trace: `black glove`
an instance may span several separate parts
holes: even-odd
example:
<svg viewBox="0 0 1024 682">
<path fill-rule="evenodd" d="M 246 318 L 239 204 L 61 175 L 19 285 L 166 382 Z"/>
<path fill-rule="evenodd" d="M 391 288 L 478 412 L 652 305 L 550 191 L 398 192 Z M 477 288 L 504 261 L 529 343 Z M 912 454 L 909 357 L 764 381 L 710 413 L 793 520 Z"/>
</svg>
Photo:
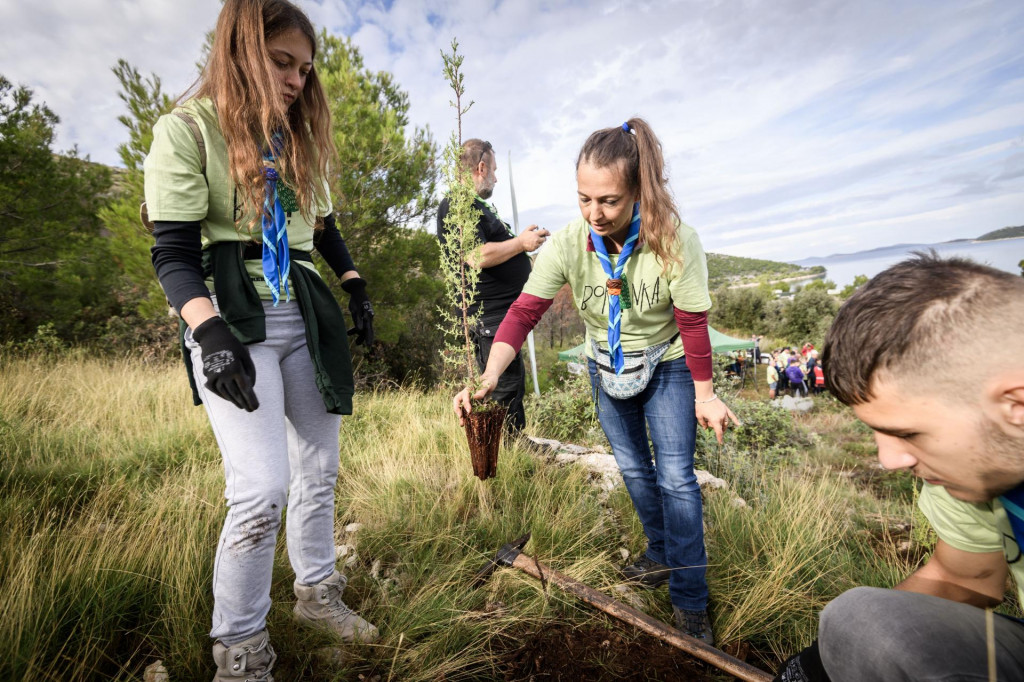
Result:
<svg viewBox="0 0 1024 682">
<path fill-rule="evenodd" d="M 200 346 L 202 352 L 203 370 L 207 380 L 205 384 L 206 388 L 225 400 L 231 401 L 239 408 L 252 412 L 258 408 L 259 404 L 253 389 L 256 376 L 255 368 L 248 350 L 234 335 L 222 318 L 215 316 L 205 321 L 193 330 L 193 338 Z"/>
<path fill-rule="evenodd" d="M 366 281 L 358 276 L 341 282 L 342 289 L 350 295 L 348 308 L 355 326 L 347 332 L 350 335 L 356 334 L 356 345 L 372 346 L 374 339 L 373 321 L 374 311 L 366 292 Z"/>
<path fill-rule="evenodd" d="M 824 668 L 820 657 L 817 639 L 811 645 L 784 662 L 773 682 L 830 682 L 830 678 Z"/>
</svg>

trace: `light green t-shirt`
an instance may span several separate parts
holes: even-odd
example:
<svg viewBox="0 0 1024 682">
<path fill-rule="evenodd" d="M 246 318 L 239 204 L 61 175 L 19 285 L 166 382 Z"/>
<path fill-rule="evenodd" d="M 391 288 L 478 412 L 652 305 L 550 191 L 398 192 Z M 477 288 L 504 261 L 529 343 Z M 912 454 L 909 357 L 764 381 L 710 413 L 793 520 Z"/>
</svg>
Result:
<svg viewBox="0 0 1024 682">
<path fill-rule="evenodd" d="M 969 503 L 955 499 L 941 486 L 924 483 L 918 502 L 920 508 L 942 540 L 953 547 L 962 551 L 980 553 L 1002 551 L 1006 557 L 1010 571 L 1016 584 L 1019 602 L 1024 605 L 1024 562 L 1006 511 L 998 499 L 982 504 Z"/>
<path fill-rule="evenodd" d="M 227 241 L 261 241 L 260 222 L 256 223 L 252 235 L 248 230 L 251 215 L 242 213 L 240 201 L 230 177 L 226 143 L 219 127 L 216 111 L 210 99 L 191 99 L 180 107 L 197 122 L 204 140 L 207 157 L 206 177 L 202 173 L 198 145 L 186 122 L 173 115 L 162 115 L 155 125 L 153 142 L 144 164 L 146 201 L 149 218 L 154 221 L 199 221 L 202 228 L 202 242 L 204 248 L 211 243 Z M 308 252 L 312 251 L 314 223 L 295 212 L 287 216 L 289 248 Z M 262 300 L 271 300 L 270 288 L 265 284 L 261 260 L 246 260 L 246 268 Z M 314 218 L 328 215 L 333 208 L 329 202 L 316 206 Z M 316 272 L 312 264 L 294 260 L 291 267 L 302 266 Z"/>
<path fill-rule="evenodd" d="M 702 312 L 712 307 L 708 290 L 706 257 L 695 229 L 681 223 L 677 229 L 677 246 L 682 259 L 682 266 L 673 264 L 663 275 L 662 265 L 650 248 L 640 245 L 629 258 L 623 271 L 632 295 L 632 308 L 622 310 L 621 341 L 624 352 L 636 351 L 671 339 L 678 332 L 672 307 L 691 312 Z M 595 251 L 587 251 L 589 226 L 581 216 L 553 235 L 537 258 L 523 293 L 551 300 L 565 283 L 569 284 L 576 304 L 587 330 L 586 353 L 592 357 L 591 339 L 595 339 L 601 347 L 607 348 L 607 299 L 604 288 L 608 278 Z M 662 359 L 669 361 L 685 354 L 681 340 L 677 338 Z M 613 267 L 619 256 L 610 254 Z"/>
</svg>

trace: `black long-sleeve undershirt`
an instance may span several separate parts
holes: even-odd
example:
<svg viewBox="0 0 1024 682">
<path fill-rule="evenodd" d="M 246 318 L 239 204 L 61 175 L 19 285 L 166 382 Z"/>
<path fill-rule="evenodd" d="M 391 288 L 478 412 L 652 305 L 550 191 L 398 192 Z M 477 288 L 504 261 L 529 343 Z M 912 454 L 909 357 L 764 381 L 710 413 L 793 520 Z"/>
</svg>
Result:
<svg viewBox="0 0 1024 682">
<path fill-rule="evenodd" d="M 346 272 L 356 270 L 355 264 L 337 227 L 334 215 L 330 214 L 323 219 L 323 229 L 314 232 L 314 246 L 334 273 L 340 278 Z"/>
</svg>

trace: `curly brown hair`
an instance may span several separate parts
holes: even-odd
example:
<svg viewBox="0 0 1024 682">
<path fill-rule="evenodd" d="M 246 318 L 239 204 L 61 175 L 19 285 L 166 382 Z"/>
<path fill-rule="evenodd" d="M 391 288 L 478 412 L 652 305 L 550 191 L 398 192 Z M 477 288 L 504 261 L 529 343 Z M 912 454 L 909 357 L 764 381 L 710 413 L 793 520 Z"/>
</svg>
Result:
<svg viewBox="0 0 1024 682">
<path fill-rule="evenodd" d="M 266 45 L 268 41 L 289 30 L 297 29 L 309 40 L 314 57 L 317 49 L 317 38 L 311 22 L 299 8 L 287 0 L 226 0 L 219 15 L 209 59 L 198 80 L 181 99 L 191 96 L 211 98 L 216 108 L 220 128 L 226 142 L 231 177 L 238 189 L 246 214 L 260 216 L 265 191 L 263 153 L 275 132 L 282 136 L 282 151 L 276 155 L 276 167 L 280 176 L 295 192 L 300 211 L 306 219 L 315 219 L 315 204 L 328 202 L 324 182 L 329 164 L 335 157 L 327 99 L 314 67 L 309 72 L 300 96 L 287 110 L 282 104 Z M 247 227 L 251 231 L 257 226 L 258 216 Z"/>
</svg>

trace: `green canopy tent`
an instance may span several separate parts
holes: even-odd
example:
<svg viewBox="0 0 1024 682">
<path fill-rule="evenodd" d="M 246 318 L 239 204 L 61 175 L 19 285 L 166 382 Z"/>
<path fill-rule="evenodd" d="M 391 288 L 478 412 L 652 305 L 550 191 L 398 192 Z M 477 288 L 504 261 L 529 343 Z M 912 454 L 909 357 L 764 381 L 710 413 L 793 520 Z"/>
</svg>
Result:
<svg viewBox="0 0 1024 682">
<path fill-rule="evenodd" d="M 754 349 L 754 341 L 748 340 L 728 336 L 709 326 L 708 328 L 713 352 L 718 353 L 726 353 L 732 351 Z M 585 355 L 585 342 L 575 347 L 558 353 L 558 360 L 566 362 L 579 362 Z"/>
</svg>

